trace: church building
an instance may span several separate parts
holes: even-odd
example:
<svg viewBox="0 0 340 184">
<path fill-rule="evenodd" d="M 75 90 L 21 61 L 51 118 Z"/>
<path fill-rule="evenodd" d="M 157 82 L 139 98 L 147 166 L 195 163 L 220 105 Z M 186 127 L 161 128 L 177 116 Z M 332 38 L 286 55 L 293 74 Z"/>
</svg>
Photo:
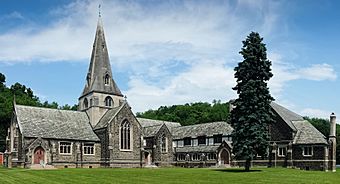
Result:
<svg viewBox="0 0 340 184">
<path fill-rule="evenodd" d="M 113 78 L 101 17 L 99 16 L 89 67 L 84 88 L 78 100 L 78 111 L 73 111 L 26 106 L 14 104 L 13 114 L 6 140 L 6 162 L 9 167 L 40 168 L 82 168 L 105 167 L 163 167 L 172 165 L 182 167 L 238 167 L 245 163 L 241 160 L 234 160 L 232 152 L 232 141 L 231 134 L 233 129 L 228 122 L 216 122 L 186 126 L 182 126 L 177 122 L 170 122 L 140 118 L 136 118 L 129 105 Z M 335 115 L 331 114 L 331 128 L 328 140 L 307 121 L 297 114 L 273 102 L 271 106 L 275 116 L 275 123 L 269 127 L 271 137 L 269 142 L 270 147 L 266 156 L 259 155 L 252 161 L 252 165 L 275 167 L 279 166 L 288 167 L 295 167 L 308 170 L 328 170 L 335 171 L 336 158 L 335 153 L 336 148 L 335 129 Z"/>
</svg>

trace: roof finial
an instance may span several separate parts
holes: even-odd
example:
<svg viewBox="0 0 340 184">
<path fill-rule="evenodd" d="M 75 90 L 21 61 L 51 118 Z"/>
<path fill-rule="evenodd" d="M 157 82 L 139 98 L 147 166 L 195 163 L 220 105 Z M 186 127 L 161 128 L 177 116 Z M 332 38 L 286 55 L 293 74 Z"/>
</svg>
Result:
<svg viewBox="0 0 340 184">
<path fill-rule="evenodd" d="M 101 17 L 101 4 L 99 4 L 98 9 L 99 17 Z"/>
</svg>

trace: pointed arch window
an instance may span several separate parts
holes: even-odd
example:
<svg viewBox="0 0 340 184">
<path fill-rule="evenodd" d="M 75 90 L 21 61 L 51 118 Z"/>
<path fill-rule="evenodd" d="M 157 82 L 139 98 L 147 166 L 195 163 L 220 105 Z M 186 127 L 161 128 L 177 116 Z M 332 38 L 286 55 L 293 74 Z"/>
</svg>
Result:
<svg viewBox="0 0 340 184">
<path fill-rule="evenodd" d="M 85 109 L 88 108 L 88 101 L 86 97 L 84 100 L 84 107 Z"/>
<path fill-rule="evenodd" d="M 105 85 L 109 85 L 110 79 L 110 77 L 107 73 L 104 78 L 104 83 Z"/>
<path fill-rule="evenodd" d="M 161 143 L 160 141 L 161 151 L 162 153 L 166 153 L 167 151 L 167 139 L 164 133 L 161 137 Z"/>
<path fill-rule="evenodd" d="M 131 129 L 130 124 L 126 119 L 121 125 L 120 132 L 121 142 L 120 140 L 121 149 L 126 150 L 130 150 L 131 148 L 130 142 L 131 140 L 131 131 L 130 133 Z"/>
<path fill-rule="evenodd" d="M 111 97 L 109 96 L 108 95 L 105 99 L 105 106 L 109 107 L 113 106 L 113 101 Z"/>
</svg>

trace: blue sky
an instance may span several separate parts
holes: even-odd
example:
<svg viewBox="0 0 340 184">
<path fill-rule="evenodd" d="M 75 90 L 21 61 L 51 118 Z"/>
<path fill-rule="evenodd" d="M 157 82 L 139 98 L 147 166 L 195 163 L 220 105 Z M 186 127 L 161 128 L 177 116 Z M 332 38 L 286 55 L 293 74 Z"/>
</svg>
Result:
<svg viewBox="0 0 340 184">
<path fill-rule="evenodd" d="M 281 1 L 254 0 L 224 1 L 132 1 L 81 1 L 39 0 L 34 1 L 2 0 L 0 6 L 0 71 L 6 75 L 8 87 L 17 81 L 28 86 L 43 100 L 55 101 L 61 104 L 75 104 L 83 88 L 88 67 L 98 16 L 98 3 L 102 4 L 102 15 L 114 79 L 131 104 L 134 113 L 163 105 L 181 104 L 190 102 L 205 101 L 210 102 L 214 99 L 225 101 L 237 97 L 232 88 L 235 84 L 233 68 L 243 59 L 238 53 L 242 46 L 242 41 L 252 31 L 259 32 L 267 46 L 268 56 L 272 63 L 274 76 L 269 83 L 272 96 L 281 104 L 302 115 L 327 118 L 331 112 L 340 113 L 339 85 L 340 57 L 339 47 L 340 37 L 338 33 L 340 29 L 340 5 L 339 1 L 315 0 Z"/>
</svg>

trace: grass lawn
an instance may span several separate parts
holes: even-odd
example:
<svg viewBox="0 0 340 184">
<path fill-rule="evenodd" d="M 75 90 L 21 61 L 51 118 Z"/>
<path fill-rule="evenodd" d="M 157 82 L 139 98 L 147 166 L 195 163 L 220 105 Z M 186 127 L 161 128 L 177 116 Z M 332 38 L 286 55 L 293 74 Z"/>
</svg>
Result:
<svg viewBox="0 0 340 184">
<path fill-rule="evenodd" d="M 68 169 L 46 170 L 11 169 L 10 169 L 0 168 L 0 184 L 15 183 L 91 183 L 95 183 L 99 184 L 104 183 L 233 183 L 279 183 L 284 184 L 295 183 L 340 183 L 340 169 L 337 173 L 316 171 L 304 171 L 295 169 L 277 168 L 253 168 L 252 172 L 245 173 L 242 169 L 219 169 L 197 168 L 185 169 L 187 168 L 169 168 L 147 169 L 106 169 L 102 168 L 98 169 Z"/>
</svg>

